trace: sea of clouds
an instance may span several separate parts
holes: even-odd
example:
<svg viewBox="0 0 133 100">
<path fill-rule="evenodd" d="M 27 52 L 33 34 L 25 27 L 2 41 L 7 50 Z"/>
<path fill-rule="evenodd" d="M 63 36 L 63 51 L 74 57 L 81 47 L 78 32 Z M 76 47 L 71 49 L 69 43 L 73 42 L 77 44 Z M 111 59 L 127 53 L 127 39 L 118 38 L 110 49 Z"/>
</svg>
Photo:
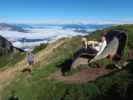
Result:
<svg viewBox="0 0 133 100">
<path fill-rule="evenodd" d="M 4 37 L 10 41 L 11 41 L 14 47 L 23 48 L 21 49 L 28 50 L 34 48 L 36 46 L 38 46 L 43 43 L 48 43 L 53 42 L 61 38 L 66 37 L 71 37 L 79 35 L 82 36 L 86 35 L 90 32 L 97 30 L 95 29 L 86 29 L 87 32 L 85 33 L 83 33 L 79 31 L 75 31 L 75 29 L 70 28 L 64 29 L 60 26 L 61 27 L 57 26 L 50 26 L 41 28 L 37 27 L 31 28 L 27 28 L 25 29 L 29 31 L 27 32 L 21 32 L 9 30 L 0 30 L 0 35 Z"/>
</svg>

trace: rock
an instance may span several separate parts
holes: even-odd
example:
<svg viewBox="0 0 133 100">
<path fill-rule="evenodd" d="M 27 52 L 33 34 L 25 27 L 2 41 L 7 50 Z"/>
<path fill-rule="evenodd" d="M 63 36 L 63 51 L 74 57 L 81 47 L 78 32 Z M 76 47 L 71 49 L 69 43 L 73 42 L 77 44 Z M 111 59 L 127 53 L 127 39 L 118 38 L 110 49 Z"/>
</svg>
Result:
<svg viewBox="0 0 133 100">
<path fill-rule="evenodd" d="M 1 36 L 0 37 L 0 56 L 5 55 L 11 52 L 13 52 L 14 49 L 13 48 L 12 43 L 8 41 L 8 40 Z"/>
</svg>

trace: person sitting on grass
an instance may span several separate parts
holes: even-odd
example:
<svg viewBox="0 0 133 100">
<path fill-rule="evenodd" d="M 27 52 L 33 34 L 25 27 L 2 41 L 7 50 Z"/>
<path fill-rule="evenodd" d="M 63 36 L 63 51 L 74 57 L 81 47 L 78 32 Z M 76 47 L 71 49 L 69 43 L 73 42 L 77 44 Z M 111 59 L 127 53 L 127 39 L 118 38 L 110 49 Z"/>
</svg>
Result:
<svg viewBox="0 0 133 100">
<path fill-rule="evenodd" d="M 89 48 L 89 50 L 94 51 L 96 51 L 94 52 L 98 54 L 97 55 L 101 54 L 102 52 L 105 48 L 107 44 L 107 43 L 106 39 L 105 34 L 101 34 L 100 41 L 87 41 L 87 39 L 86 38 L 82 38 L 83 44 L 84 44 L 84 48 L 87 48 L 85 49 Z"/>
</svg>

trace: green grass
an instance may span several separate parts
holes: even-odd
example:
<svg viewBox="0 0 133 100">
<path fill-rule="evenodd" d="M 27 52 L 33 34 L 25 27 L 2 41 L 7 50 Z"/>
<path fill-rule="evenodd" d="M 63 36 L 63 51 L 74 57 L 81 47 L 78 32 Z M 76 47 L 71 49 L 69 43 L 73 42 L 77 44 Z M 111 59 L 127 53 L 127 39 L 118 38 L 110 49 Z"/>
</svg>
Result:
<svg viewBox="0 0 133 100">
<path fill-rule="evenodd" d="M 23 59 L 24 59 L 25 55 L 25 53 L 21 52 L 23 53 L 17 53 L 5 55 L 0 57 L 0 68 L 4 68 L 6 66 L 11 66 L 15 64 Z"/>
<path fill-rule="evenodd" d="M 39 73 L 41 72 L 39 72 L 33 73 L 32 78 L 28 79 L 26 74 L 22 74 L 19 78 L 12 82 L 12 84 L 8 87 L 6 87 L 3 97 L 4 99 L 2 100 L 7 100 L 7 99 L 11 94 L 12 91 L 16 91 L 15 95 L 19 97 L 20 99 L 21 100 L 62 100 L 63 97 L 63 100 L 108 100 L 114 100 L 115 98 L 119 97 L 119 98 L 124 96 L 124 97 L 128 96 L 125 94 L 128 93 L 124 90 L 126 89 L 130 86 L 129 85 L 130 82 L 131 84 L 133 75 L 128 72 L 127 70 L 123 70 L 107 76 L 106 77 L 102 77 L 93 82 L 84 84 L 66 84 L 62 82 L 51 80 L 47 80 L 45 79 L 45 75 L 47 68 L 45 70 L 42 71 L 45 72 L 43 77 L 39 75 L 40 76 L 33 75 Z M 115 97 L 113 96 L 117 94 L 117 97 Z M 47 67 L 51 67 L 53 66 L 49 66 Z M 41 74 L 42 76 L 42 73 Z"/>
<path fill-rule="evenodd" d="M 37 53 L 47 47 L 48 43 L 44 43 L 40 45 L 35 47 L 33 51 L 31 52 L 33 53 L 35 53 L 33 54 Z"/>
</svg>

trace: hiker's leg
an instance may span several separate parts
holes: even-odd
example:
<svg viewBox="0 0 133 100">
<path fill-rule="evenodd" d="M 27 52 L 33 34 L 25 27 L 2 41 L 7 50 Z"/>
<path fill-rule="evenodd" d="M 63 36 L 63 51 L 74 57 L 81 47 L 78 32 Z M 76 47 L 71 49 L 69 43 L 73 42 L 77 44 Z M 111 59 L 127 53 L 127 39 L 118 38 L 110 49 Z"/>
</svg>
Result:
<svg viewBox="0 0 133 100">
<path fill-rule="evenodd" d="M 33 62 L 31 61 L 27 62 L 29 63 L 28 67 L 28 71 L 30 74 L 32 70 L 32 66 Z"/>
</svg>

